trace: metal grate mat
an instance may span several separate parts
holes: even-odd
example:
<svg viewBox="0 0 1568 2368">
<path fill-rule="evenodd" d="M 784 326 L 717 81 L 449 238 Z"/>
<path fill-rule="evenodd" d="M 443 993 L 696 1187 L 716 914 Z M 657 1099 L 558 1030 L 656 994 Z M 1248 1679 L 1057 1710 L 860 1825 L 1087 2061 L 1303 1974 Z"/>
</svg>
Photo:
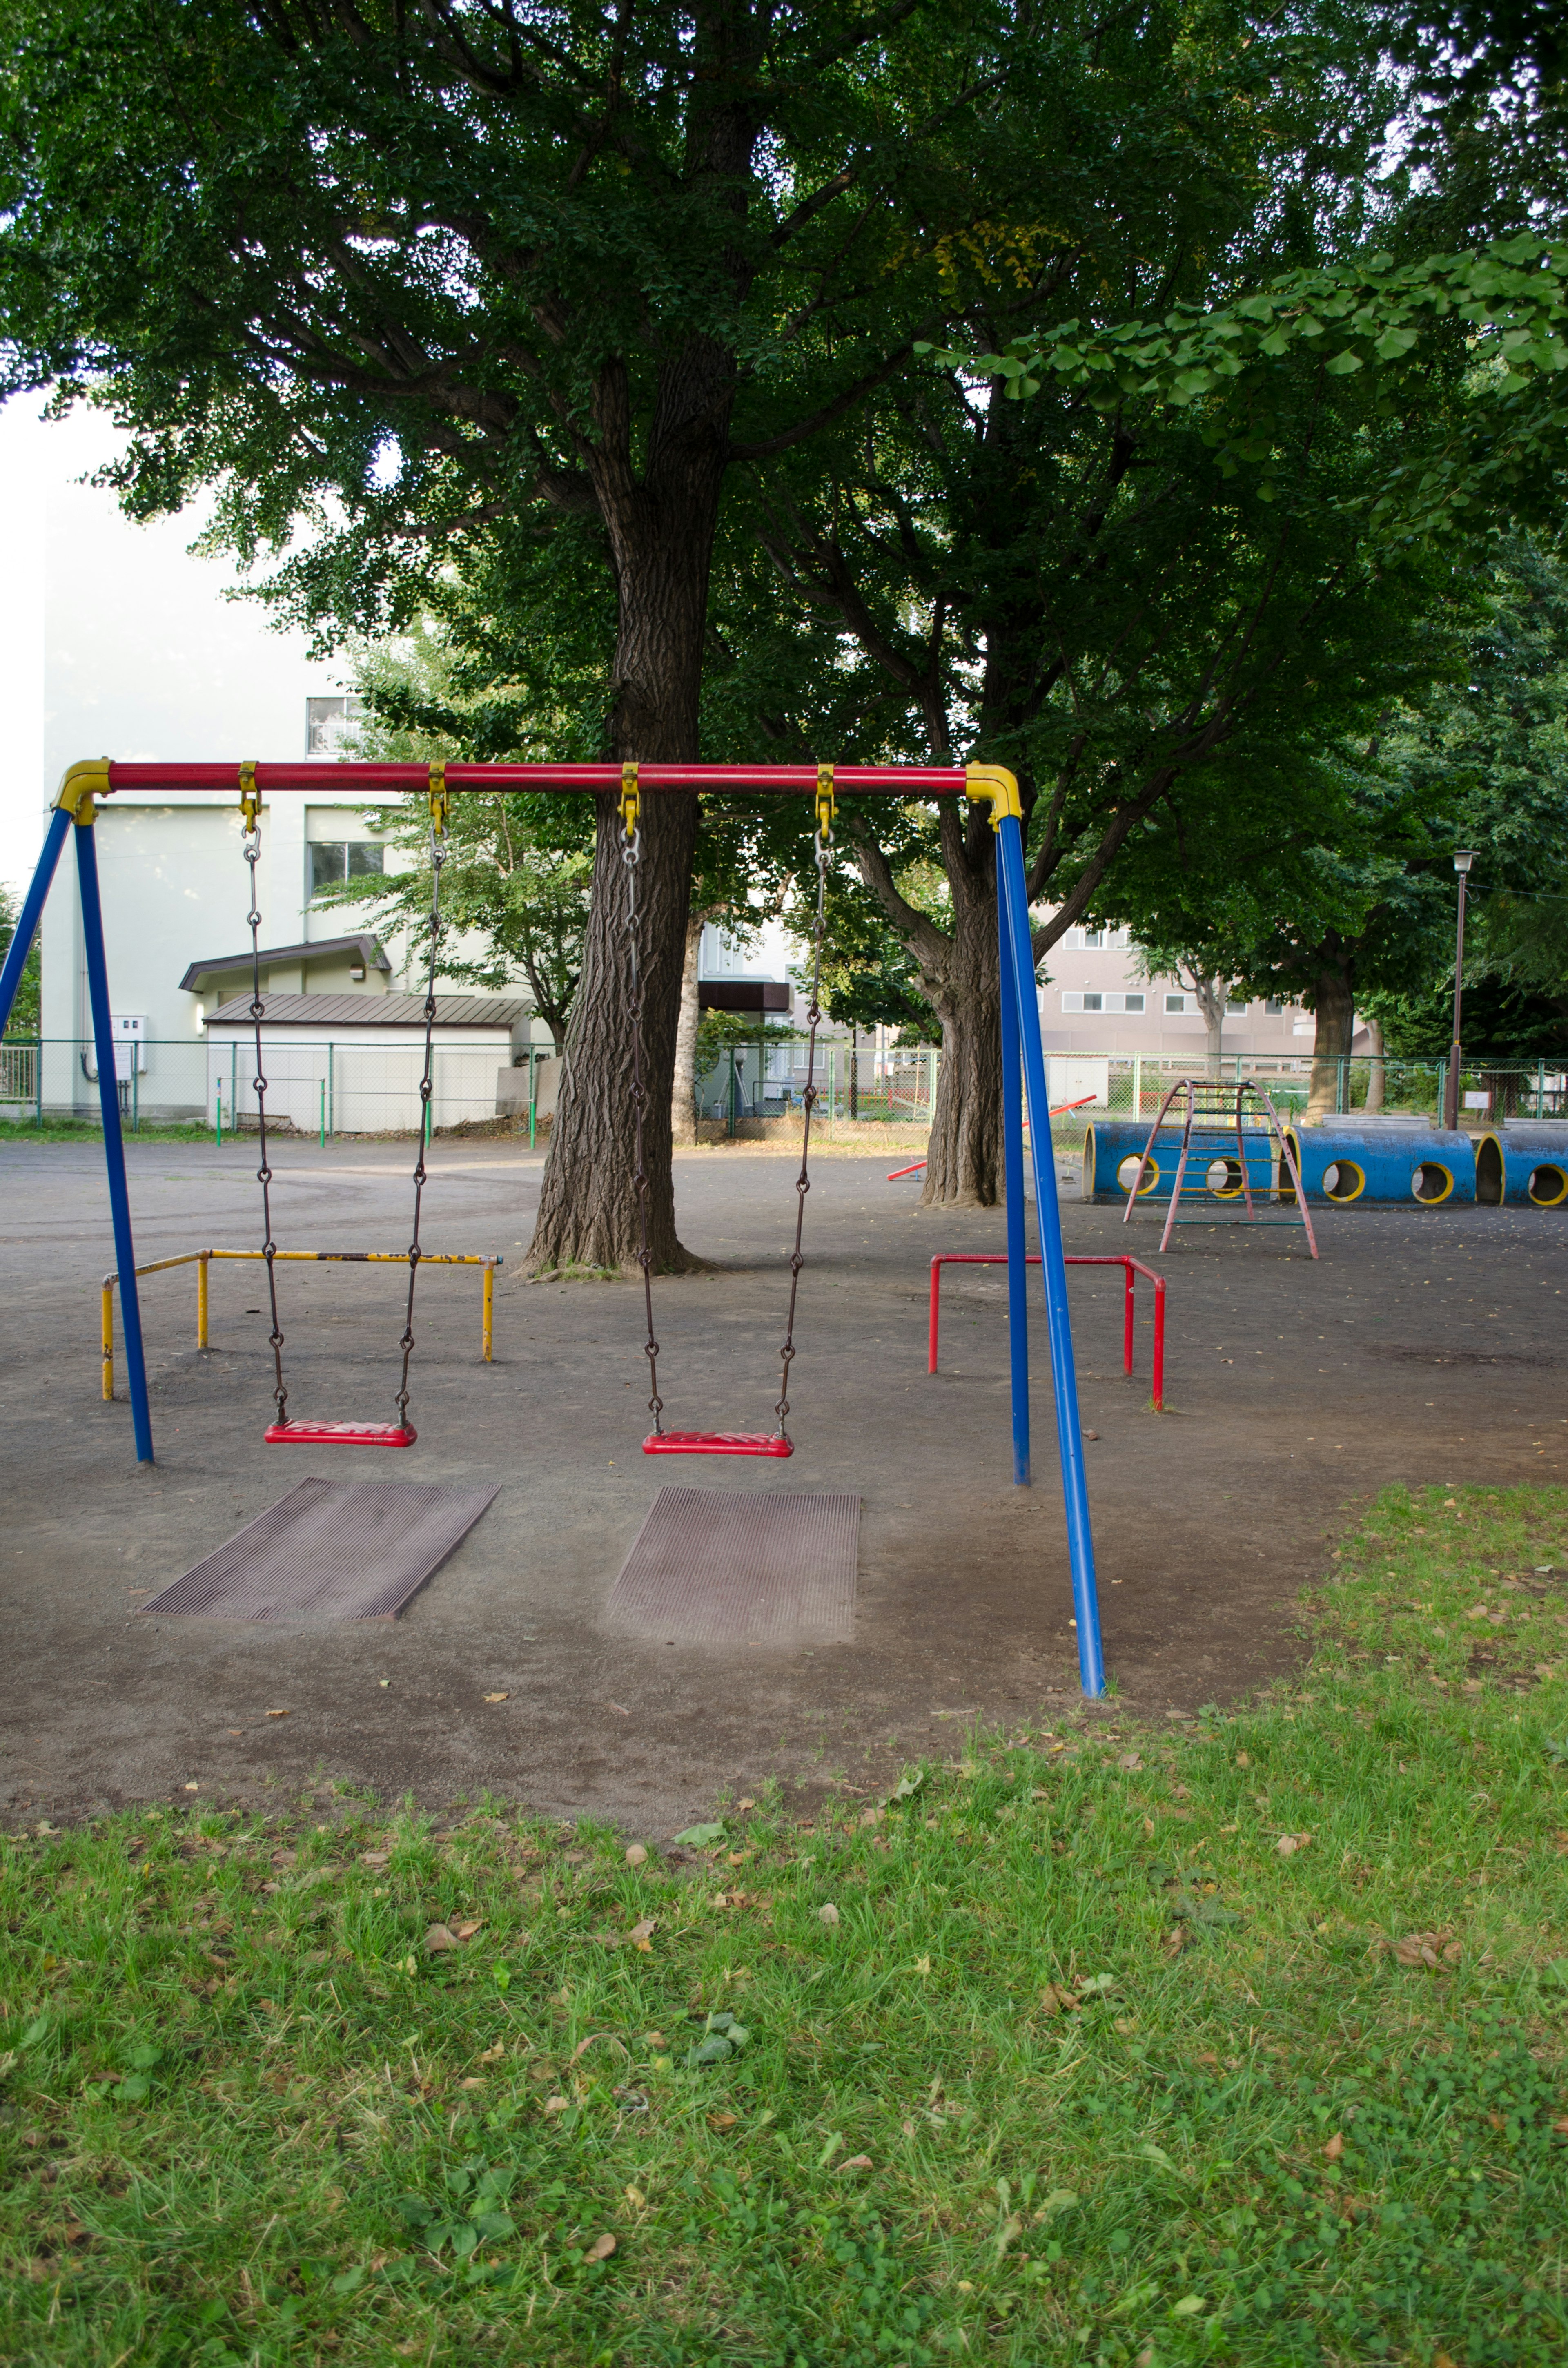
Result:
<svg viewBox="0 0 1568 2368">
<path fill-rule="evenodd" d="M 853 1634 L 859 1497 L 778 1490 L 750 1494 L 668 1486 L 661 1487 L 609 1596 L 605 1623 L 613 1630 L 665 1643 L 758 1644 L 848 1640 Z"/>
</svg>

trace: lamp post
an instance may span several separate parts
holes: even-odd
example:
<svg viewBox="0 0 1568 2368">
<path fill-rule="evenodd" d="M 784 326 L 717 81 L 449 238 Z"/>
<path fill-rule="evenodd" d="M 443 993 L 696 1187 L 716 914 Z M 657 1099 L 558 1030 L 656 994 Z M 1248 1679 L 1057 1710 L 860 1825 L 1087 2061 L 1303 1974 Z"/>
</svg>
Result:
<svg viewBox="0 0 1568 2368">
<path fill-rule="evenodd" d="M 1473 850 L 1455 850 L 1453 862 L 1458 880 L 1458 904 L 1454 978 L 1452 1041 L 1446 1084 L 1444 1122 L 1449 1132 L 1455 1131 L 1459 1124 L 1462 982 L 1467 879 L 1474 859 Z"/>
</svg>

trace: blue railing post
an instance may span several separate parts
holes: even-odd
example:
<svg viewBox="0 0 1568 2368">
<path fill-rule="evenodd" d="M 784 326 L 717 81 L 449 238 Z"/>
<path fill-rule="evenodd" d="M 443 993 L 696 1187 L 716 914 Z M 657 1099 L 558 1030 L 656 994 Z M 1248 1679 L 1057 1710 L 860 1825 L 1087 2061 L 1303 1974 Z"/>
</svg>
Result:
<svg viewBox="0 0 1568 2368">
<path fill-rule="evenodd" d="M 1021 828 L 1017 814 L 1003 813 L 995 817 L 999 896 L 1006 901 L 1011 960 L 1003 992 L 1013 996 L 1019 1035 L 1036 1188 L 1036 1199 L 1083 1691 L 1092 1699 L 1103 1695 L 1105 1683 L 1093 1544 L 1069 1312 L 1054 1157 L 1032 953 Z"/>
<path fill-rule="evenodd" d="M 76 853 L 84 928 L 84 942 L 105 1142 L 106 1161 L 137 1462 L 152 1464 L 153 1453 L 120 1113 L 91 801 L 75 825 Z"/>
<path fill-rule="evenodd" d="M 1019 1041 L 1006 902 L 999 891 L 997 900 L 1001 987 L 1001 1042 L 1014 1477 L 1016 1486 L 1031 1486 L 1031 1470 L 1028 1322 L 1028 1292 L 1024 1184 L 1024 1161 Z"/>
<path fill-rule="evenodd" d="M 49 827 L 0 974 L 0 1037 L 7 1025 L 23 972 L 71 823 L 69 813 L 57 808 L 51 814 Z M 42 1039 L 40 1030 L 38 1058 L 41 1073 Z"/>
</svg>

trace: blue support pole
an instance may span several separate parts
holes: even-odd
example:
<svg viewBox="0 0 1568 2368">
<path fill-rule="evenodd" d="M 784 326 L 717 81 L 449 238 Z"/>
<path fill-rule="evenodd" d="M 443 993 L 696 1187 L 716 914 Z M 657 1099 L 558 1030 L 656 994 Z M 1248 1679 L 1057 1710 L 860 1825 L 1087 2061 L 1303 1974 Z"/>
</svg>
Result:
<svg viewBox="0 0 1568 2368">
<path fill-rule="evenodd" d="M 71 822 L 70 814 L 58 808 L 51 814 L 48 831 L 0 975 L 0 1036 L 8 1023 L 15 998 Z M 38 1056 L 41 1067 L 41 1036 Z"/>
<path fill-rule="evenodd" d="M 1005 901 L 1011 957 L 1003 994 L 1014 997 L 1030 1131 L 1037 1207 L 1083 1691 L 1092 1699 L 1103 1695 L 1105 1681 L 1091 1528 L 1047 1088 L 1031 947 L 1021 827 L 1016 813 L 996 817 L 999 901 Z"/>
<path fill-rule="evenodd" d="M 86 819 L 75 825 L 76 854 L 84 928 L 84 942 L 105 1142 L 106 1161 L 137 1462 L 149 1464 L 154 1461 L 121 1125 L 100 896 L 90 800 L 85 804 Z"/>
<path fill-rule="evenodd" d="M 1024 1185 L 1024 1160 L 1019 1041 L 1006 902 L 999 892 L 997 901 L 1001 982 L 1001 1042 L 1014 1476 L 1015 1486 L 1031 1486 L 1028 1323 L 1028 1292 Z"/>
</svg>

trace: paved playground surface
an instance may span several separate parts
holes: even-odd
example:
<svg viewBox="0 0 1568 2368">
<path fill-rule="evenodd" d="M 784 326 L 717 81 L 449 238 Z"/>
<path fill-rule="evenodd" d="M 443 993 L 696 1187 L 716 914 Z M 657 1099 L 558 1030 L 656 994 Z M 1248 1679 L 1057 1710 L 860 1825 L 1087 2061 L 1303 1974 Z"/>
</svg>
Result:
<svg viewBox="0 0 1568 2368">
<path fill-rule="evenodd" d="M 267 1448 L 270 1368 L 258 1267 L 213 1268 L 210 1352 L 196 1351 L 194 1269 L 143 1282 L 157 1468 L 134 1465 L 129 1405 L 99 1400 L 98 1284 L 112 1258 L 100 1149 L 94 1144 L 0 1144 L 6 1354 L 0 1374 L 0 1570 L 7 1648 L 0 1672 L 0 1817 L 12 1826 L 160 1798 L 256 1804 L 335 1783 L 437 1805 L 483 1793 L 667 1836 L 723 1790 L 874 1784 L 903 1759 L 957 1757 L 971 1720 L 1040 1729 L 1077 1715 L 1076 1668 L 1042 1312 L 1033 1312 L 1035 1486 L 1012 1486 L 1003 1271 L 947 1270 L 940 1373 L 926 1374 L 927 1265 L 933 1251 L 1001 1249 L 1002 1212 L 923 1212 L 881 1159 L 829 1157 L 813 1171 L 792 1390 L 792 1462 L 647 1460 L 641 1292 L 624 1284 L 499 1282 L 494 1365 L 479 1362 L 479 1276 L 428 1269 L 420 1280 L 412 1450 L 398 1454 Z M 1336 1532 L 1387 1483 L 1512 1484 L 1568 1474 L 1568 1221 L 1561 1212 L 1325 1209 L 1314 1266 L 1298 1232 L 1185 1227 L 1161 1263 L 1170 1281 L 1166 1416 L 1148 1411 L 1149 1303 L 1141 1307 L 1136 1378 L 1122 1379 L 1120 1273 L 1080 1271 L 1071 1281 L 1108 1666 L 1122 1706 L 1158 1716 L 1234 1697 L 1292 1661 L 1298 1589 L 1327 1572 Z M 850 1645 L 706 1650 L 650 1645 L 605 1634 L 602 1606 L 659 1484 L 678 1480 L 730 1489 L 851 1489 L 863 1497 L 858 1634 Z M 309 1474 L 500 1484 L 492 1510 L 396 1623 L 260 1627 L 136 1616 L 136 1606 Z M 681 1235 L 716 1270 L 656 1286 L 667 1425 L 767 1429 L 776 1394 L 793 1176 L 778 1158 L 724 1148 L 676 1162 Z M 292 1410 L 302 1418 L 391 1420 L 401 1311 L 396 1269 L 280 1268 Z M 286 1143 L 275 1156 L 280 1247 L 399 1249 L 407 1239 L 409 1146 Z M 140 1261 L 258 1240 L 254 1147 L 137 1144 L 129 1152 Z M 522 1257 L 543 1162 L 506 1143 L 436 1144 L 426 1247 Z M 1158 1225 L 1063 1200 L 1068 1251 L 1153 1254 Z"/>
</svg>

